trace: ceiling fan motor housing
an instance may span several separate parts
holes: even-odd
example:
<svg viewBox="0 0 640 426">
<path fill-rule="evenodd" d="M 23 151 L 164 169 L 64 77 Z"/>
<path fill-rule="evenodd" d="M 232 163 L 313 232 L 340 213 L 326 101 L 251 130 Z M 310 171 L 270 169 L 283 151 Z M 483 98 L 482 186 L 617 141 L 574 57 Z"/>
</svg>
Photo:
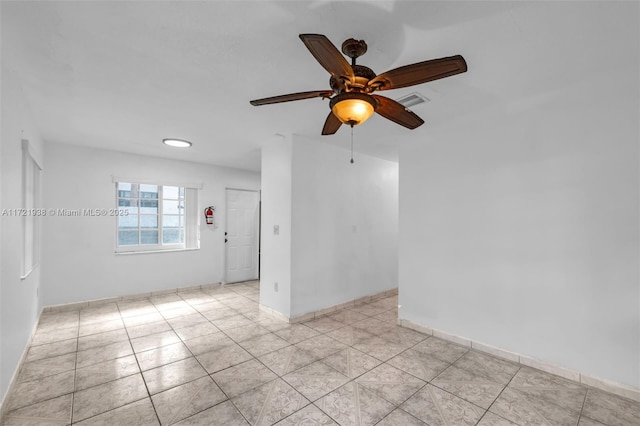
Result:
<svg viewBox="0 0 640 426">
<path fill-rule="evenodd" d="M 367 49 L 367 43 L 363 40 L 357 40 L 350 38 L 342 42 L 342 52 L 352 59 L 351 66 L 353 73 L 353 78 L 350 76 L 332 76 L 330 79 L 330 86 L 336 94 L 353 91 L 360 92 L 368 92 L 367 87 L 368 81 L 376 77 L 375 72 L 368 67 L 356 64 L 356 59 L 366 53 Z"/>
<path fill-rule="evenodd" d="M 330 86 L 336 94 L 352 91 L 357 91 L 368 92 L 367 83 L 376 76 L 375 72 L 371 69 L 362 65 L 352 65 L 354 77 L 353 81 L 346 78 L 337 78 L 333 76 L 330 79 Z"/>
</svg>

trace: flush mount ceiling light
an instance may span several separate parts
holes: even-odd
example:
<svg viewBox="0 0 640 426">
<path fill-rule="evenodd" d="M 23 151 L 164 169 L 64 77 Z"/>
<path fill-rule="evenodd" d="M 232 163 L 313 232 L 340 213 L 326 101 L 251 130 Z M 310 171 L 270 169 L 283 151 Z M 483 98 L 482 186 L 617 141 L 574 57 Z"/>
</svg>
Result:
<svg viewBox="0 0 640 426">
<path fill-rule="evenodd" d="M 169 138 L 167 139 L 163 139 L 163 143 L 167 145 L 172 147 L 183 148 L 187 148 L 192 146 L 192 143 L 188 141 L 177 139 Z"/>
</svg>

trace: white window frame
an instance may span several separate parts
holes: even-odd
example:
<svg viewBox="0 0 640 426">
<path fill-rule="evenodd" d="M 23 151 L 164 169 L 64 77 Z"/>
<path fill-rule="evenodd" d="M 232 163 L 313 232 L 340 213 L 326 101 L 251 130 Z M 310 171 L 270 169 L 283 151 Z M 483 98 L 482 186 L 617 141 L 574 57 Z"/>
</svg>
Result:
<svg viewBox="0 0 640 426">
<path fill-rule="evenodd" d="M 39 266 L 40 260 L 41 220 L 41 199 L 41 181 L 42 163 L 38 154 L 28 140 L 22 138 L 21 142 L 22 154 L 22 204 L 25 214 L 22 215 L 22 225 L 23 247 L 21 259 L 21 274 L 20 279 L 24 280 Z"/>
<path fill-rule="evenodd" d="M 197 190 L 201 189 L 201 185 L 195 184 L 188 185 L 184 184 L 162 183 L 146 180 L 122 178 L 113 177 L 113 181 L 115 185 L 115 205 L 117 210 L 121 210 L 119 204 L 119 200 L 118 183 L 124 183 L 154 185 L 158 187 L 158 238 L 159 244 L 119 245 L 119 227 L 118 229 L 119 218 L 116 216 L 115 227 L 115 254 L 124 254 L 164 252 L 195 250 L 200 249 L 199 238 L 199 234 L 198 195 Z M 163 192 L 165 186 L 171 186 L 183 188 L 185 193 L 184 202 L 185 209 L 184 220 L 184 243 L 174 244 L 162 244 L 163 230 L 162 224 L 163 216 Z"/>
</svg>

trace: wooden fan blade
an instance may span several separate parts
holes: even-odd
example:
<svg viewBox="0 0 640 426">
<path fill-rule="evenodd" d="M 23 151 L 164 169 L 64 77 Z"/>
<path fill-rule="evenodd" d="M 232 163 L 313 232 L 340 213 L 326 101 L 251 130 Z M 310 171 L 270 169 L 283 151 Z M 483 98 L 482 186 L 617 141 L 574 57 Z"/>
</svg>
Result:
<svg viewBox="0 0 640 426">
<path fill-rule="evenodd" d="M 354 77 L 353 70 L 351 66 L 337 48 L 331 42 L 326 36 L 318 34 L 300 34 L 299 37 L 319 63 L 333 76 L 337 78 L 345 77 L 352 81 Z"/>
<path fill-rule="evenodd" d="M 312 91 L 295 93 L 271 97 L 254 100 L 249 101 L 252 105 L 256 106 L 286 102 L 306 99 L 318 97 L 326 98 L 331 97 L 334 93 L 330 90 L 322 90 L 320 91 Z"/>
<path fill-rule="evenodd" d="M 340 127 L 343 123 L 331 112 L 330 112 L 326 120 L 322 130 L 322 135 L 330 135 L 335 134 Z"/>
<path fill-rule="evenodd" d="M 398 102 L 389 98 L 377 95 L 372 95 L 378 103 L 378 105 L 375 111 L 376 112 L 386 118 L 400 125 L 410 129 L 414 129 L 425 123 L 421 118 Z"/>
<path fill-rule="evenodd" d="M 462 56 L 456 55 L 457 56 L 448 57 L 421 62 L 397 68 L 381 74 L 369 81 L 368 86 L 376 90 L 385 90 L 401 88 L 423 83 L 443 78 L 468 71 L 466 62 Z"/>
</svg>

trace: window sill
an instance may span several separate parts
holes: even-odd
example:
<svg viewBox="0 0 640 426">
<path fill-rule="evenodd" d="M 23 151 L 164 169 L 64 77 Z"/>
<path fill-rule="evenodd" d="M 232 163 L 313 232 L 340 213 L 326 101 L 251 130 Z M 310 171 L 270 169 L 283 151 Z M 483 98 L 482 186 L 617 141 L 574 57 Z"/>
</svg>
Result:
<svg viewBox="0 0 640 426">
<path fill-rule="evenodd" d="M 118 256 L 123 255 L 130 255 L 147 254 L 170 253 L 181 252 L 192 251 L 196 251 L 201 249 L 199 248 L 181 248 L 177 249 L 157 250 L 151 250 L 129 251 L 115 251 L 114 254 Z"/>
</svg>

